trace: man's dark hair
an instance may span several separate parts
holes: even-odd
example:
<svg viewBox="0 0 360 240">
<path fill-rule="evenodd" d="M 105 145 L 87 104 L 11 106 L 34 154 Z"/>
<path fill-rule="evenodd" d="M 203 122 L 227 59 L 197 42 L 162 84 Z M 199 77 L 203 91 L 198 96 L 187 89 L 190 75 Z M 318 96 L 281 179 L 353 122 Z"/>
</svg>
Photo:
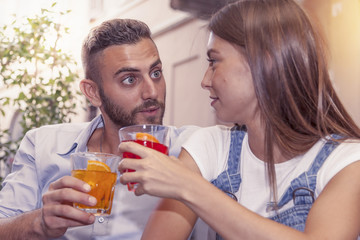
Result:
<svg viewBox="0 0 360 240">
<path fill-rule="evenodd" d="M 151 39 L 151 32 L 148 26 L 144 23 L 140 21 L 131 19 L 113 19 L 104 22 L 100 25 L 92 29 L 88 35 L 85 39 L 82 48 L 82 62 L 85 75 L 85 78 L 90 79 L 99 84 L 101 83 L 101 76 L 99 73 L 98 64 L 98 57 L 101 52 L 108 47 L 115 45 L 130 44 L 136 44 L 141 40 L 145 38 Z"/>
</svg>

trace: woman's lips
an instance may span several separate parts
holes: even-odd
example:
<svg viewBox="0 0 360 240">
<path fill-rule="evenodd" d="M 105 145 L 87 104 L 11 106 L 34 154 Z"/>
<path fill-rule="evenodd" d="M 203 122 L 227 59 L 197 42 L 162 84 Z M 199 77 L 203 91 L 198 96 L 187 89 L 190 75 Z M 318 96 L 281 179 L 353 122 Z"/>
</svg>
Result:
<svg viewBox="0 0 360 240">
<path fill-rule="evenodd" d="M 211 102 L 211 106 L 212 106 L 219 100 L 217 99 L 219 98 L 210 96 L 210 98 L 212 101 Z"/>
</svg>

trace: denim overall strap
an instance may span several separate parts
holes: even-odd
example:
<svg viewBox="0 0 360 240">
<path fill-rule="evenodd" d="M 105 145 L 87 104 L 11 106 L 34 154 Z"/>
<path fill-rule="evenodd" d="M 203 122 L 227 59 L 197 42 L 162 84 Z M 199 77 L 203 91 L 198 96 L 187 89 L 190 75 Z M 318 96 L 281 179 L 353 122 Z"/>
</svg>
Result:
<svg viewBox="0 0 360 240">
<path fill-rule="evenodd" d="M 324 145 L 315 158 L 313 162 L 307 171 L 303 173 L 292 181 L 289 188 L 287 189 L 277 205 L 273 206 L 275 207 L 269 210 L 277 210 L 281 208 L 293 199 L 294 206 L 279 213 L 269 218 L 275 221 L 298 230 L 304 232 L 306 220 L 309 212 L 315 200 L 314 194 L 316 186 L 317 178 L 317 174 L 319 170 L 327 158 L 332 152 L 340 143 L 332 140 L 328 140 Z M 337 135 L 331 136 L 335 139 L 339 139 L 341 137 Z"/>
<path fill-rule="evenodd" d="M 245 135 L 245 131 L 240 131 L 232 128 L 231 133 L 231 141 L 229 151 L 229 155 L 227 165 L 227 169 L 220 174 L 217 178 L 211 181 L 212 184 L 226 193 L 231 197 L 236 199 L 234 194 L 238 191 L 241 182 L 240 169 L 240 158 L 241 150 L 243 139 Z"/>
<path fill-rule="evenodd" d="M 241 181 L 240 170 L 240 159 L 242 144 L 244 137 L 246 132 L 237 128 L 238 126 L 231 129 L 231 141 L 229 151 L 229 155 L 227 165 L 227 169 L 220 174 L 215 180 L 211 181 L 212 184 L 226 193 L 235 200 L 237 201 L 235 194 L 239 189 Z M 216 240 L 222 240 L 223 238 L 218 234 L 216 234 Z"/>
<path fill-rule="evenodd" d="M 324 144 L 324 145 L 317 155 L 307 172 L 302 173 L 302 174 L 291 182 L 290 186 L 284 194 L 277 206 L 279 208 L 283 207 L 286 204 L 291 200 L 294 200 L 294 204 L 298 204 L 299 201 L 306 204 L 314 202 L 314 194 L 316 186 L 317 174 L 319 170 L 327 158 L 331 153 L 340 143 L 330 140 Z M 331 136 L 335 139 L 339 139 L 341 136 L 335 135 Z"/>
</svg>

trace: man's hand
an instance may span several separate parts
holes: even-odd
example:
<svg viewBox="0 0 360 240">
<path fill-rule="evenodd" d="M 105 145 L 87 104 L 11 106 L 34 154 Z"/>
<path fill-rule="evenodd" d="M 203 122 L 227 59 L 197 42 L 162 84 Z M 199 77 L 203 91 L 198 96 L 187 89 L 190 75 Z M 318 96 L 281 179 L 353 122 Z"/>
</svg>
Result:
<svg viewBox="0 0 360 240">
<path fill-rule="evenodd" d="M 73 227 L 87 225 L 94 223 L 95 219 L 95 216 L 73 207 L 73 202 L 84 204 L 90 206 L 94 206 L 97 199 L 87 194 L 91 189 L 89 185 L 78 179 L 70 176 L 66 176 L 61 178 L 50 184 L 49 189 L 43 196 L 43 207 L 41 210 L 41 220 L 40 218 L 41 231 L 46 238 L 54 238 L 62 236 L 66 232 L 69 227 Z"/>
</svg>

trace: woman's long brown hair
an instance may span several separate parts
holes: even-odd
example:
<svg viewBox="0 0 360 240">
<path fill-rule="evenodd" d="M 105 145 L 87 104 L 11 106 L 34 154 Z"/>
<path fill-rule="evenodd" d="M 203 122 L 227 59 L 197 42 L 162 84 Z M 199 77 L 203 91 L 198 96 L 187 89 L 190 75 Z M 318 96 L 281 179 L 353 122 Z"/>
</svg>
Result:
<svg viewBox="0 0 360 240">
<path fill-rule="evenodd" d="M 285 154 L 292 156 L 305 153 L 321 138 L 334 134 L 343 136 L 342 140 L 350 138 L 360 138 L 360 130 L 342 105 L 333 87 L 329 76 L 324 44 L 319 34 L 312 25 L 307 15 L 297 3 L 292 0 L 242 0 L 229 5 L 217 12 L 212 18 L 209 24 L 209 30 L 221 38 L 239 47 L 247 58 L 251 71 L 256 94 L 262 118 L 265 125 L 265 138 L 264 142 L 265 158 L 269 180 L 272 191 L 272 198 L 276 201 L 276 179 L 273 152 L 274 145 L 278 146 Z"/>
</svg>

